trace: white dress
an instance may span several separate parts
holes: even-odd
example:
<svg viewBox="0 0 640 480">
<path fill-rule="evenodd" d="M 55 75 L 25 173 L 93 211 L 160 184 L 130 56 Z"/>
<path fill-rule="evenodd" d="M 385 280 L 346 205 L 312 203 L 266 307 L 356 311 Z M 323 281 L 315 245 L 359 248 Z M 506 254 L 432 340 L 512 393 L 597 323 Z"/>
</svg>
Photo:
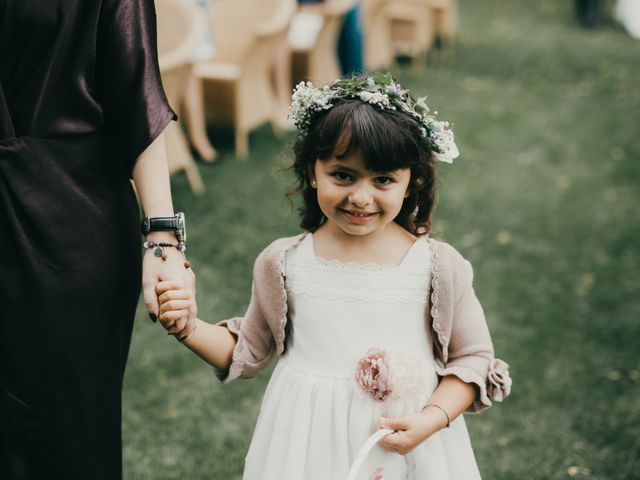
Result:
<svg viewBox="0 0 640 480">
<path fill-rule="evenodd" d="M 287 253 L 285 269 L 289 319 L 292 329 L 288 337 L 287 352 L 280 358 L 268 385 L 245 464 L 243 480 L 341 480 L 346 478 L 354 458 L 360 447 L 376 429 L 376 423 L 380 416 L 392 417 L 421 410 L 437 385 L 431 335 L 424 318 L 430 283 L 431 255 L 429 243 L 423 239 L 416 241 L 399 265 L 364 265 L 323 260 L 315 256 L 312 235 L 307 235 L 299 245 Z M 377 468 L 382 467 L 384 480 L 473 480 L 480 479 L 463 416 L 453 421 L 450 428 L 438 432 L 406 456 L 389 453 L 376 445 L 369 455 L 357 480 L 371 480 Z M 382 349 L 409 364 L 418 367 L 419 379 L 400 399 L 392 396 L 383 401 L 376 400 L 357 383 L 355 375 L 359 360 L 367 355 L 370 348 Z"/>
</svg>

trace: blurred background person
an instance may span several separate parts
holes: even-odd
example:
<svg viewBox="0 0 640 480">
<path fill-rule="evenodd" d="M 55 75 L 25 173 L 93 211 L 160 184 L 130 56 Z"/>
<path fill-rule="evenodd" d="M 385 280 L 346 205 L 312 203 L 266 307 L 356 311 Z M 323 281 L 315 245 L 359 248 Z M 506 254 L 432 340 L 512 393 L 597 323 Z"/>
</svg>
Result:
<svg viewBox="0 0 640 480">
<path fill-rule="evenodd" d="M 586 28 L 594 28 L 600 24 L 600 0 L 575 0 L 577 19 L 582 26 Z"/>
</svg>

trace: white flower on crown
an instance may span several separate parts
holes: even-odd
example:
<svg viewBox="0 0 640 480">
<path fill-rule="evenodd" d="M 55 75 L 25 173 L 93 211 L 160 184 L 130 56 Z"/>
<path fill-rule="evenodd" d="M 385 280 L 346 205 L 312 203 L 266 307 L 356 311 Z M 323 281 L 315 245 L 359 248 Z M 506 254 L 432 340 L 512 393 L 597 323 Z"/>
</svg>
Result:
<svg viewBox="0 0 640 480">
<path fill-rule="evenodd" d="M 393 80 L 390 74 L 386 73 L 368 77 L 364 79 L 353 77 L 349 79 L 337 80 L 330 84 L 319 88 L 314 87 L 311 82 L 301 82 L 295 87 L 289 112 L 289 118 L 294 122 L 301 136 L 306 135 L 313 116 L 318 112 L 327 110 L 334 106 L 334 101 L 342 99 L 356 99 L 382 109 L 394 110 L 399 109 L 408 113 L 420 123 L 422 136 L 429 142 L 435 158 L 439 161 L 450 163 L 460 155 L 454 139 L 454 134 L 448 122 L 436 120 L 435 115 L 430 115 L 425 96 L 413 101 L 410 93 Z"/>
<path fill-rule="evenodd" d="M 328 86 L 319 89 L 314 87 L 310 82 L 300 82 L 295 88 L 292 97 L 292 102 L 289 108 L 289 118 L 291 118 L 299 129 L 304 129 L 308 126 L 312 114 L 319 111 L 327 110 L 333 106 L 331 102 L 333 98 L 333 94 Z"/>
<path fill-rule="evenodd" d="M 393 109 L 395 108 L 390 104 L 390 98 L 385 94 L 378 92 L 361 91 L 363 92 L 359 92 L 358 96 L 363 102 L 368 103 L 373 105 L 377 105 L 382 108 Z"/>
<path fill-rule="evenodd" d="M 453 160 L 459 156 L 459 151 L 454 139 L 454 132 L 450 128 L 449 122 L 436 120 L 432 118 L 430 120 L 430 128 L 431 132 L 429 138 L 435 147 L 434 154 L 437 160 L 447 163 L 452 163 Z"/>
</svg>

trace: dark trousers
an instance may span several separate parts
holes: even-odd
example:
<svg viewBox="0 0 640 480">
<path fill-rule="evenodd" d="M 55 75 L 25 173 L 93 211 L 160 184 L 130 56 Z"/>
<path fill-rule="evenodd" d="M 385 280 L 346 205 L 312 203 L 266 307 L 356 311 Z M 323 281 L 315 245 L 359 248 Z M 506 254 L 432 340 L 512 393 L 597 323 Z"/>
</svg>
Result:
<svg viewBox="0 0 640 480">
<path fill-rule="evenodd" d="M 599 0 L 576 0 L 576 12 L 577 18 L 581 25 L 587 28 L 595 28 L 600 22 L 600 4 Z"/>
</svg>

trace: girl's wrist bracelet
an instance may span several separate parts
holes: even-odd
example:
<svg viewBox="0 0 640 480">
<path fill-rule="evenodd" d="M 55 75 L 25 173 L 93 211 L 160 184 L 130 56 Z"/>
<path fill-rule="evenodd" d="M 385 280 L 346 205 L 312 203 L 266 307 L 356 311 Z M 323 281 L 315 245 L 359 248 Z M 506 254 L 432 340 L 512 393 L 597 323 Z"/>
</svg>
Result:
<svg viewBox="0 0 640 480">
<path fill-rule="evenodd" d="M 174 248 L 180 252 L 184 254 L 186 250 L 186 243 L 181 241 L 175 244 L 162 242 L 158 243 L 151 241 L 146 241 L 143 243 L 143 247 L 148 250 L 153 250 L 154 256 L 162 258 L 163 262 L 167 260 L 167 256 L 164 250 L 166 248 Z"/>
<path fill-rule="evenodd" d="M 444 408 L 437 404 L 433 403 L 427 403 L 423 409 L 423 411 L 428 407 L 434 407 L 442 411 L 446 417 L 447 421 L 446 428 L 449 428 L 451 423 L 451 419 L 448 413 Z"/>
</svg>

